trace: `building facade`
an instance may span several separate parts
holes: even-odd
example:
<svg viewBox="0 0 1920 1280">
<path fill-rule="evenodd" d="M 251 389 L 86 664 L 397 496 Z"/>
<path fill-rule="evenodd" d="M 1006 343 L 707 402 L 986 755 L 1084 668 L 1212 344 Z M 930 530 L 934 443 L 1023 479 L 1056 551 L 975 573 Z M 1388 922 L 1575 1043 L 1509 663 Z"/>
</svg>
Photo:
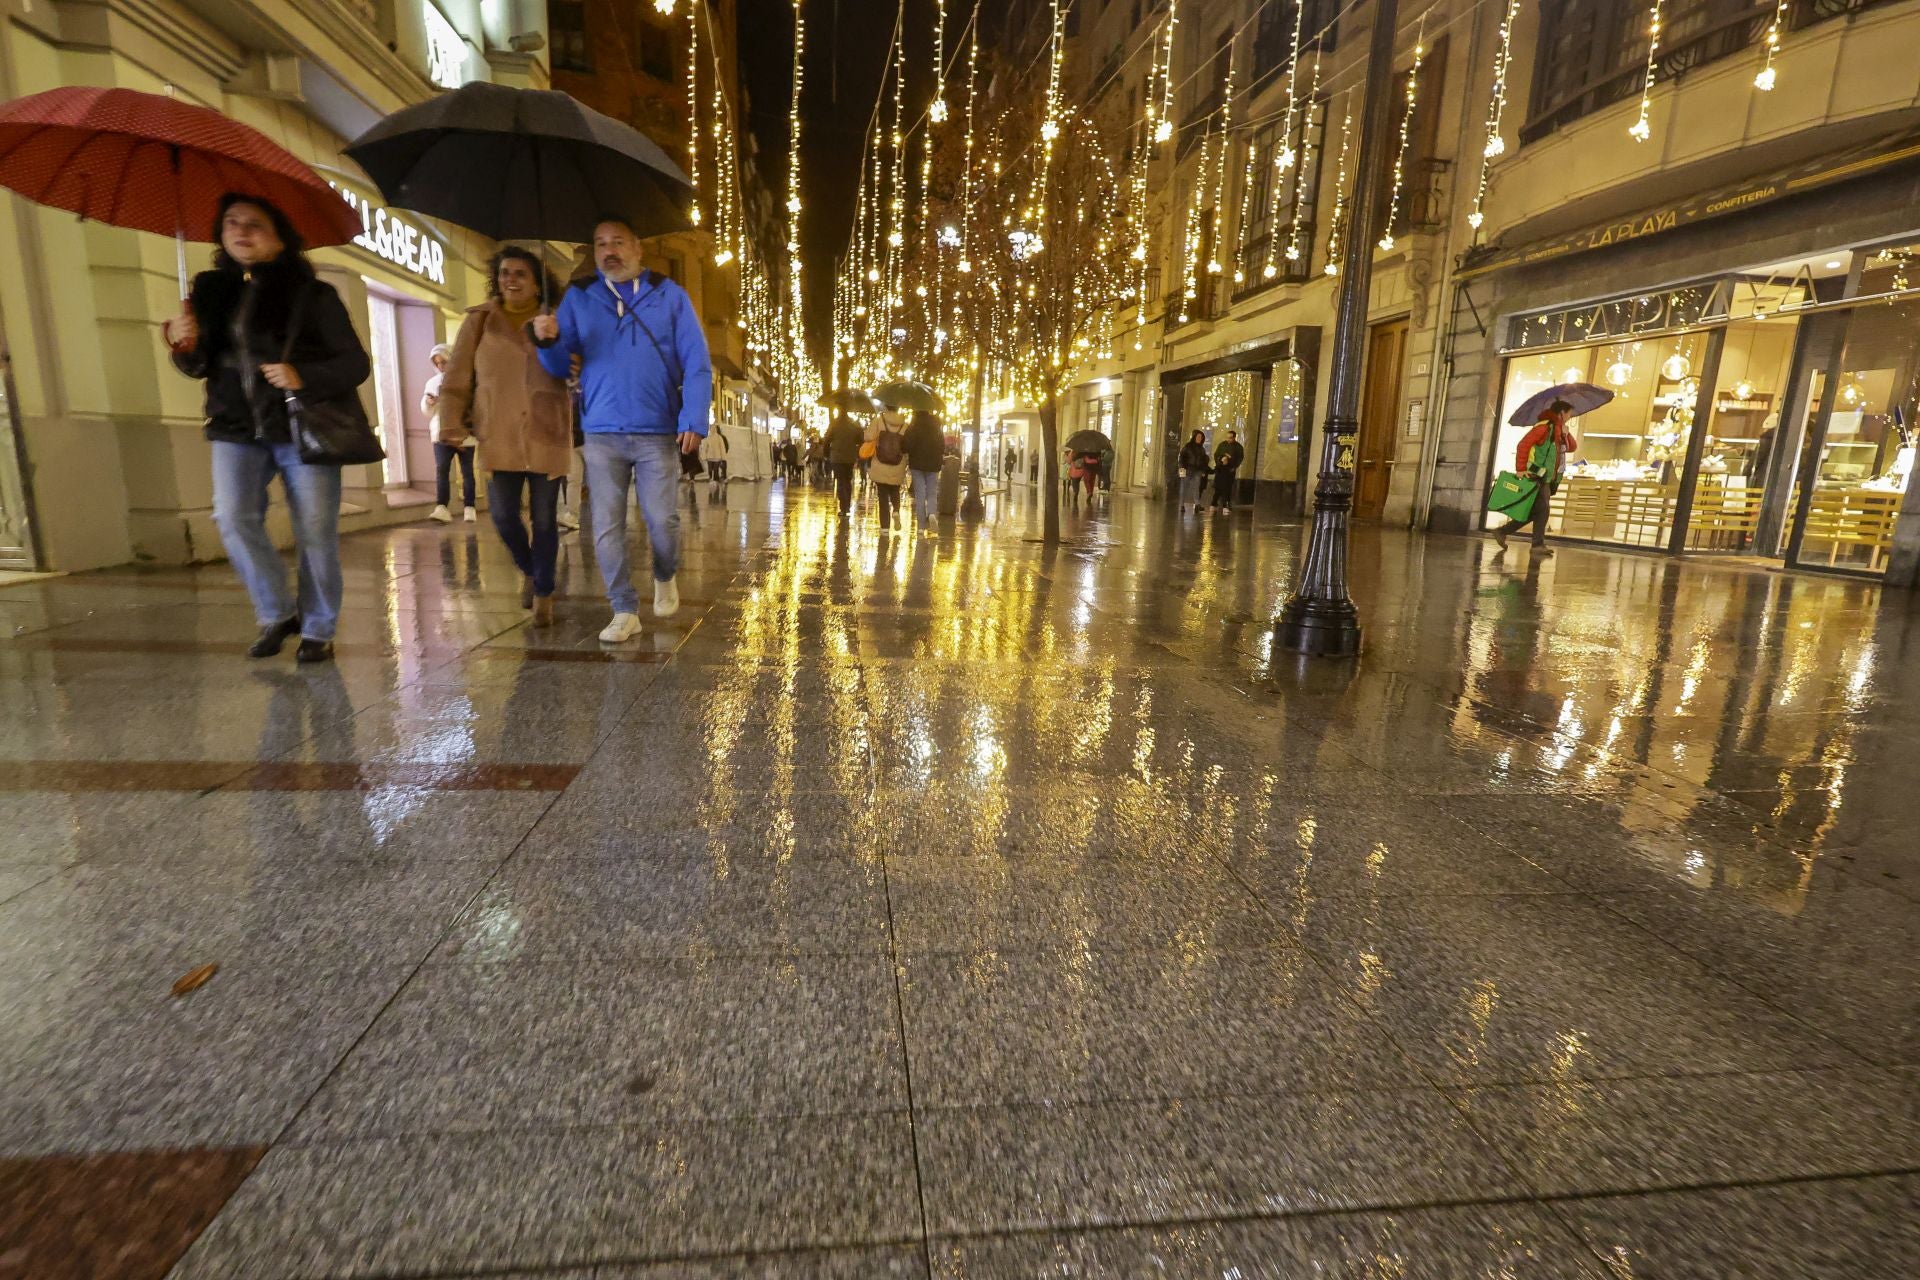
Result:
<svg viewBox="0 0 1920 1280">
<path fill-rule="evenodd" d="M 1577 423 L 1583 440 L 1550 526 L 1560 536 L 1611 545 L 1853 573 L 1911 586 L 1920 557 L 1920 503 L 1907 502 L 1920 409 L 1920 211 L 1920 4 L 1909 0 L 1795 0 L 1791 3 L 1668 3 L 1651 61 L 1639 5 L 1582 0 L 1565 6 L 1524 7 L 1514 31 L 1511 151 L 1492 168 L 1482 233 L 1459 267 L 1449 294 L 1445 408 L 1428 479 L 1432 527 L 1459 531 L 1485 527 L 1482 499 L 1493 470 L 1512 465 L 1517 428 L 1503 421 L 1527 394 L 1573 376 L 1612 388 L 1616 399 Z"/>
<path fill-rule="evenodd" d="M 1356 480 L 1358 518 L 1406 522 L 1418 491 L 1415 463 L 1427 425 L 1428 384 L 1441 331 L 1436 285 L 1454 245 L 1450 214 L 1456 194 L 1455 165 L 1480 52 L 1467 34 L 1476 6 L 1445 0 L 1400 22 L 1393 131 L 1399 177 L 1369 210 L 1354 211 L 1348 201 L 1358 157 L 1364 66 L 1375 6 L 1368 4 L 1091 0 L 1070 40 L 1070 79 L 1076 99 L 1118 144 L 1118 162 L 1141 177 L 1135 220 L 1147 249 L 1131 303 L 1109 343 L 1111 358 L 1091 365 L 1071 401 L 1067 429 L 1098 428 L 1115 441 L 1114 483 L 1139 492 L 1165 494 L 1180 447 L 1197 429 L 1211 450 L 1232 430 L 1246 450 L 1238 498 L 1276 514 L 1299 514 L 1310 502 L 1344 238 L 1357 234 L 1376 244 Z"/>
<path fill-rule="evenodd" d="M 1149 255 L 1104 358 L 1087 365 L 1062 429 L 1099 428 L 1116 442 L 1115 484 L 1164 494 L 1179 445 L 1196 428 L 1211 444 L 1233 429 L 1248 449 L 1239 497 L 1280 514 L 1310 506 L 1343 242 L 1359 234 L 1375 247 L 1354 485 L 1356 518 L 1457 532 L 1487 528 L 1484 494 L 1525 428 L 1502 422 L 1528 394 L 1567 379 L 1612 387 L 1616 400 L 1575 425 L 1584 442 L 1552 526 L 1559 536 L 1674 553 L 1735 555 L 1911 582 L 1920 556 L 1920 513 L 1903 502 L 1918 437 L 1911 259 L 1920 245 L 1913 200 L 1920 174 L 1920 0 L 1662 0 L 1657 48 L 1646 0 L 1440 2 L 1399 16 L 1387 186 L 1370 210 L 1351 209 L 1365 55 L 1375 4 L 1087 0 L 1069 27 L 1066 83 L 1074 101 L 1114 139 L 1115 163 L 1142 177 L 1133 220 Z"/>
<path fill-rule="evenodd" d="M 343 529 L 414 518 L 431 502 L 432 452 L 419 402 L 433 345 L 484 292 L 484 264 L 494 245 L 461 229 L 383 207 L 378 194 L 340 148 L 384 114 L 474 78 L 545 87 L 544 12 L 538 4 L 443 0 L 278 0 L 274 3 L 216 3 L 197 0 L 11 0 L 0 33 L 0 95 L 11 98 L 74 83 L 170 92 L 253 125 L 334 182 L 362 211 L 367 233 L 352 245 L 314 251 L 315 265 L 340 291 L 375 364 L 363 395 L 386 440 L 387 463 L 345 470 Z M 0 323 L 5 327 L 5 412 L 0 425 L 0 567 L 76 570 L 130 562 L 185 563 L 223 554 L 212 519 L 209 450 L 201 435 L 200 387 L 170 369 L 158 330 L 179 308 L 174 246 L 163 238 L 97 225 L 8 196 L 0 205 Z M 190 266 L 211 251 L 190 245 Z"/>
<path fill-rule="evenodd" d="M 752 214 L 764 203 L 752 154 L 745 91 L 739 75 L 737 0 L 676 0 L 664 9 L 649 0 L 546 0 L 555 87 L 597 110 L 637 128 L 665 148 L 698 183 L 702 223 L 693 231 L 650 240 L 646 265 L 686 287 L 703 321 L 716 372 L 714 425 L 729 441 L 731 475 L 753 478 L 771 474 L 767 436 L 775 392 L 760 353 L 749 351 L 742 294 L 748 261 L 766 261 L 764 232 Z M 752 256 L 729 249 L 740 237 L 757 246 Z M 741 225 L 730 229 L 720 220 L 737 210 Z"/>
</svg>

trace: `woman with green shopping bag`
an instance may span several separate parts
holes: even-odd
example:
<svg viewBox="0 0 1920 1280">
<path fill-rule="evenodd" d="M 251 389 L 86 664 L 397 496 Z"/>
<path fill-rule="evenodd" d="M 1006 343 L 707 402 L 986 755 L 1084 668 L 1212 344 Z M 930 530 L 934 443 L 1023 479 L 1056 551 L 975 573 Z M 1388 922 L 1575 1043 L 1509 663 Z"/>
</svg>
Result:
<svg viewBox="0 0 1920 1280">
<path fill-rule="evenodd" d="M 1551 512 L 1551 499 L 1564 474 L 1568 456 L 1577 450 L 1578 445 L 1566 423 L 1573 405 L 1557 398 L 1549 404 L 1540 419 L 1520 441 L 1516 455 L 1516 469 L 1523 483 L 1532 482 L 1533 493 L 1529 509 L 1521 513 L 1518 506 L 1508 508 L 1516 517 L 1513 522 L 1495 531 L 1494 537 L 1501 550 L 1506 550 L 1509 538 L 1523 526 L 1532 525 L 1532 546 L 1542 554 L 1552 554 L 1546 546 L 1546 531 Z"/>
</svg>

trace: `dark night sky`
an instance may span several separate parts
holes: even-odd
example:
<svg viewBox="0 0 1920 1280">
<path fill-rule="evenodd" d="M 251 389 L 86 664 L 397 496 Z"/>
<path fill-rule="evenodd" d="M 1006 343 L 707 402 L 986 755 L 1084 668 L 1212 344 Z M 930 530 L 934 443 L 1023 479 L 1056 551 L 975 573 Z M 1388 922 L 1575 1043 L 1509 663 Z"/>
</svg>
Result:
<svg viewBox="0 0 1920 1280">
<path fill-rule="evenodd" d="M 862 142 L 888 61 L 897 5 L 894 0 L 806 0 L 808 50 L 802 104 L 803 251 L 809 276 L 809 329 L 816 350 L 824 356 L 835 260 L 845 251 L 854 217 Z M 792 47 L 791 0 L 739 0 L 742 70 L 753 103 L 749 122 L 758 140 L 777 208 L 784 208 Z M 909 96 L 907 120 L 916 119 L 929 97 L 935 6 L 933 0 L 905 0 Z M 949 60 L 973 9 L 970 0 L 948 0 Z M 999 0 L 983 0 L 988 24 Z"/>
</svg>

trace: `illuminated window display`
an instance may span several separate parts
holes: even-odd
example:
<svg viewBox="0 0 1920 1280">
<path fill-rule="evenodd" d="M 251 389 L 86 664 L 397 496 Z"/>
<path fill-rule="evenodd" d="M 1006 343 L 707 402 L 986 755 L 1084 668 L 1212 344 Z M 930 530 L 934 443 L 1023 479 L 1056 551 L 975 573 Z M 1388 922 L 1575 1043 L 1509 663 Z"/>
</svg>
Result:
<svg viewBox="0 0 1920 1280">
<path fill-rule="evenodd" d="M 1562 382 L 1590 382 L 1615 391 L 1614 401 L 1571 422 L 1577 446 L 1554 502 L 1550 535 L 1641 548 L 1784 557 L 1799 565 L 1882 574 L 1920 443 L 1920 271 L 1913 271 L 1920 246 L 1894 246 L 1831 253 L 1658 292 L 1512 319 L 1505 334 L 1507 359 L 1490 473 L 1513 467 L 1518 443 L 1529 427 L 1504 421 L 1527 396 Z"/>
</svg>

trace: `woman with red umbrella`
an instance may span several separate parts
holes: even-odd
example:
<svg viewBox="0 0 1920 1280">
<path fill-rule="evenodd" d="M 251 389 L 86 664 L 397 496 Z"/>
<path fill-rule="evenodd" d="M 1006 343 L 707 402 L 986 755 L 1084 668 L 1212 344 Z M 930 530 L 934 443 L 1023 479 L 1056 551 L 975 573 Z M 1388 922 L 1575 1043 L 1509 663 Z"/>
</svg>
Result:
<svg viewBox="0 0 1920 1280">
<path fill-rule="evenodd" d="M 185 314 L 168 322 L 166 336 L 180 372 L 206 381 L 206 434 L 213 447 L 214 514 L 227 552 L 255 607 L 261 633 L 248 651 L 253 658 L 273 657 L 296 632 L 301 637 L 296 660 L 308 664 L 330 660 L 342 593 L 338 524 L 341 487 L 340 467 L 304 462 L 289 429 L 286 396 L 295 392 L 316 400 L 350 395 L 370 374 L 370 361 L 334 288 L 318 280 L 303 252 L 302 237 L 282 210 L 258 196 L 228 194 L 219 202 L 214 268 L 194 278 Z M 279 475 L 292 521 L 298 561 L 298 596 L 289 592 L 285 567 L 266 530 L 270 481 Z"/>
</svg>

